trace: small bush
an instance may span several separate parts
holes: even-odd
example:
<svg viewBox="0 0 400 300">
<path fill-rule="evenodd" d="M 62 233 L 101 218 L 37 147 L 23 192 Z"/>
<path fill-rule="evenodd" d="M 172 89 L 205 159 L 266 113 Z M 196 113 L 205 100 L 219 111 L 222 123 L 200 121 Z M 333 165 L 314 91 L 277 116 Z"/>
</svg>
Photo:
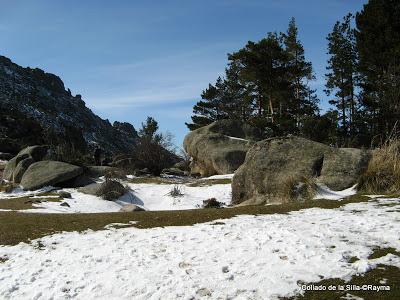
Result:
<svg viewBox="0 0 400 300">
<path fill-rule="evenodd" d="M 96 195 L 103 198 L 103 199 L 111 201 L 119 198 L 125 194 L 125 193 L 129 190 L 125 187 L 119 182 L 115 180 L 110 179 L 106 179 L 106 181 L 101 184 L 101 186 L 97 192 Z"/>
<path fill-rule="evenodd" d="M 317 190 L 317 185 L 315 181 L 315 178 L 311 177 L 301 176 L 290 176 L 285 180 L 283 181 L 281 193 L 283 198 L 287 201 L 301 201 L 312 200 L 316 194 Z"/>
<path fill-rule="evenodd" d="M 169 193 L 166 194 L 168 195 L 175 198 L 176 197 L 180 197 L 184 195 L 183 191 L 182 193 L 182 189 L 179 185 L 175 185 Z"/>
<path fill-rule="evenodd" d="M 211 199 L 204 200 L 203 203 L 203 208 L 218 208 L 222 207 L 223 203 L 216 200 L 218 199 L 215 198 L 209 198 Z"/>
<path fill-rule="evenodd" d="M 378 149 L 374 150 L 372 157 L 364 174 L 360 178 L 358 184 L 358 189 L 361 191 L 371 193 L 397 193 L 400 189 L 400 138 L 395 138 L 387 141 Z"/>
</svg>

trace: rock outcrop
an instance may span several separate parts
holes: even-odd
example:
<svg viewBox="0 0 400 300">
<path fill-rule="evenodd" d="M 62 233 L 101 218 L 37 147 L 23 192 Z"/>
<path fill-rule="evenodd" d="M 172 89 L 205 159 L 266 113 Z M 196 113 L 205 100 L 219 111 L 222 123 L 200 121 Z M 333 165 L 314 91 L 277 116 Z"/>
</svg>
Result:
<svg viewBox="0 0 400 300">
<path fill-rule="evenodd" d="M 22 150 L 14 157 L 8 161 L 4 170 L 3 178 L 9 181 L 12 181 L 19 184 L 21 180 L 24 173 L 31 164 L 38 161 L 42 160 L 46 156 L 48 148 L 45 146 L 41 146 L 35 145 L 37 146 L 31 146 L 26 148 Z"/>
<path fill-rule="evenodd" d="M 83 170 L 81 167 L 76 166 L 66 163 L 55 161 L 40 161 L 32 164 L 29 167 L 22 176 L 21 185 L 25 190 L 35 190 L 45 186 L 62 186 L 66 182 L 82 174 Z"/>
<path fill-rule="evenodd" d="M 366 168 L 370 157 L 370 152 L 358 149 L 342 148 L 334 148 L 299 137 L 286 137 L 282 138 L 272 138 L 258 142 L 248 151 L 245 161 L 235 173 L 232 184 L 232 204 L 249 204 L 282 203 L 284 190 L 288 180 L 292 181 L 296 178 L 314 178 L 320 183 L 325 185 L 334 190 L 341 190 L 353 186 Z"/>
<path fill-rule="evenodd" d="M 184 139 L 184 150 L 192 157 L 192 161 L 190 165 L 191 173 L 203 176 L 209 176 L 217 174 L 226 174 L 233 173 L 244 161 L 247 152 L 251 147 L 255 141 L 261 138 L 261 134 L 257 129 L 250 126 L 239 121 L 229 120 L 221 120 L 213 123 L 209 125 L 190 132 Z"/>
<path fill-rule="evenodd" d="M 0 152 L 16 153 L 27 145 L 42 144 L 63 145 L 67 139 L 76 149 L 94 148 L 98 144 L 104 152 L 111 154 L 130 152 L 137 140 L 137 132 L 130 123 L 115 122 L 112 126 L 108 120 L 103 120 L 86 107 L 80 95 L 72 96 L 70 89 L 65 89 L 64 84 L 58 76 L 47 73 L 39 69 L 24 68 L 14 63 L 8 58 L 0 56 Z"/>
</svg>

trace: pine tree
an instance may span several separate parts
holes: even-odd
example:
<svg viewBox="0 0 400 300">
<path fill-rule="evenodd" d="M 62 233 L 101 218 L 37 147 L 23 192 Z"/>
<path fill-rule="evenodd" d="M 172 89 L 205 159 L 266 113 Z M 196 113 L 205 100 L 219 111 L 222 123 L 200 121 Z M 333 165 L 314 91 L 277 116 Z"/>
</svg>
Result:
<svg viewBox="0 0 400 300">
<path fill-rule="evenodd" d="M 192 130 L 202 127 L 222 118 L 223 113 L 222 108 L 221 93 L 222 79 L 220 76 L 217 80 L 215 85 L 209 84 L 208 88 L 202 91 L 201 96 L 202 100 L 198 101 L 193 108 L 194 115 L 191 118 L 193 123 L 186 123 L 187 127 Z"/>
<path fill-rule="evenodd" d="M 234 53 L 228 55 L 229 60 L 240 66 L 239 76 L 241 84 L 246 87 L 247 92 L 252 98 L 250 101 L 256 111 L 255 114 L 257 118 L 265 119 L 274 124 L 278 115 L 281 111 L 280 108 L 283 101 L 285 93 L 288 89 L 289 84 L 285 77 L 285 53 L 281 45 L 278 37 L 276 33 L 269 33 L 267 37 L 256 43 L 249 41 L 244 48 Z"/>
<path fill-rule="evenodd" d="M 338 112 L 342 137 L 346 138 L 349 134 L 353 134 L 354 130 L 353 122 L 356 114 L 355 84 L 357 61 L 357 52 L 355 46 L 355 39 L 354 30 L 351 25 L 352 15 L 350 14 L 343 18 L 343 22 L 336 22 L 332 32 L 327 36 L 328 44 L 328 53 L 330 56 L 328 63 L 326 78 L 327 79 L 325 92 L 329 96 L 333 95 L 335 97 L 328 102 L 335 106 Z"/>
<path fill-rule="evenodd" d="M 286 33 L 282 35 L 283 41 L 287 55 L 287 76 L 290 81 L 293 92 L 292 98 L 294 102 L 290 105 L 292 113 L 295 117 L 296 121 L 296 130 L 298 130 L 302 125 L 300 120 L 308 116 L 314 116 L 318 110 L 318 99 L 315 94 L 315 92 L 308 86 L 308 82 L 314 79 L 313 71 L 311 62 L 306 61 L 304 48 L 298 38 L 298 30 L 294 18 L 292 18 L 289 23 L 288 29 Z"/>
<path fill-rule="evenodd" d="M 400 4 L 399 0 L 370 0 L 356 16 L 356 24 L 357 28 L 356 35 L 357 48 L 359 53 L 359 68 L 362 93 L 361 98 L 366 111 L 366 122 L 370 125 L 373 136 L 379 135 L 383 138 L 387 137 L 392 131 L 400 116 Z"/>
</svg>

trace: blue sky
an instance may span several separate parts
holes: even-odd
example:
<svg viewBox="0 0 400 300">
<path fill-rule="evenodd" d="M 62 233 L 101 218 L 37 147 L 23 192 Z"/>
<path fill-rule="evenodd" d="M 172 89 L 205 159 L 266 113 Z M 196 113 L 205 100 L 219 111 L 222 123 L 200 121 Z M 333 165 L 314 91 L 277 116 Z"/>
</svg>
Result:
<svg viewBox="0 0 400 300">
<path fill-rule="evenodd" d="M 187 130 L 184 122 L 189 121 L 193 105 L 199 98 L 201 91 L 222 74 L 227 62 L 227 54 L 241 48 L 249 40 L 255 41 L 262 38 L 270 31 L 285 31 L 290 17 L 295 17 L 306 52 L 306 58 L 312 61 L 317 78 L 313 85 L 322 101 L 321 105 L 326 108 L 326 99 L 323 90 L 326 61 L 326 37 L 336 21 L 348 13 L 360 10 L 367 0 L 229 0 L 133 1 L 73 0 L 66 1 L 43 0 L 0 0 L 0 54 L 8 57 L 21 66 L 38 67 L 60 76 L 73 94 L 81 94 L 88 107 L 105 119 L 131 122 L 137 128 L 148 115 L 158 119 L 162 131 L 168 131 L 175 135 L 175 142 L 179 147 Z"/>
</svg>

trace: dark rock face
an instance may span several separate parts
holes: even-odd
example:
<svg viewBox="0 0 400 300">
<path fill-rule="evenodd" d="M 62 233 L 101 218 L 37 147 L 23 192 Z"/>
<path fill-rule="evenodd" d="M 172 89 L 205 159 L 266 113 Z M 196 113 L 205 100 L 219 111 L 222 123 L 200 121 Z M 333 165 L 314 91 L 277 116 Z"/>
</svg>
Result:
<svg viewBox="0 0 400 300">
<path fill-rule="evenodd" d="M 56 144 L 67 140 L 78 149 L 92 148 L 96 143 L 106 152 L 112 154 L 129 152 L 136 143 L 137 134 L 133 126 L 127 123 L 115 123 L 113 127 L 107 120 L 103 120 L 86 107 L 80 95 L 72 96 L 70 91 L 66 90 L 61 79 L 55 75 L 47 73 L 39 69 L 24 68 L 15 64 L 5 57 L 0 56 L 0 152 L 16 153 L 25 146 L 37 144 Z"/>
<path fill-rule="evenodd" d="M 286 200 L 282 197 L 287 182 L 296 178 L 313 178 L 318 182 L 325 185 L 334 190 L 342 190 L 356 184 L 359 177 L 367 167 L 370 157 L 370 152 L 358 149 L 342 148 L 332 148 L 326 145 L 297 137 L 286 137 L 282 138 L 274 138 L 261 141 L 255 144 L 248 152 L 244 163 L 235 173 L 232 183 L 232 202 L 236 204 L 249 204 L 280 203 Z"/>
<path fill-rule="evenodd" d="M 203 176 L 209 176 L 217 174 L 226 174 L 233 173 L 245 160 L 246 153 L 257 140 L 261 137 L 261 133 L 257 129 L 250 126 L 239 121 L 227 120 L 221 120 L 191 132 L 184 138 L 184 150 L 192 157 L 192 161 L 190 165 L 191 173 Z"/>
<path fill-rule="evenodd" d="M 41 161 L 32 164 L 28 168 L 23 175 L 21 182 L 21 186 L 26 190 L 35 190 L 41 188 L 45 186 L 57 186 L 58 184 L 62 185 L 62 183 L 66 182 L 82 174 L 83 170 L 80 167 L 65 163 L 56 161 Z"/>
</svg>

